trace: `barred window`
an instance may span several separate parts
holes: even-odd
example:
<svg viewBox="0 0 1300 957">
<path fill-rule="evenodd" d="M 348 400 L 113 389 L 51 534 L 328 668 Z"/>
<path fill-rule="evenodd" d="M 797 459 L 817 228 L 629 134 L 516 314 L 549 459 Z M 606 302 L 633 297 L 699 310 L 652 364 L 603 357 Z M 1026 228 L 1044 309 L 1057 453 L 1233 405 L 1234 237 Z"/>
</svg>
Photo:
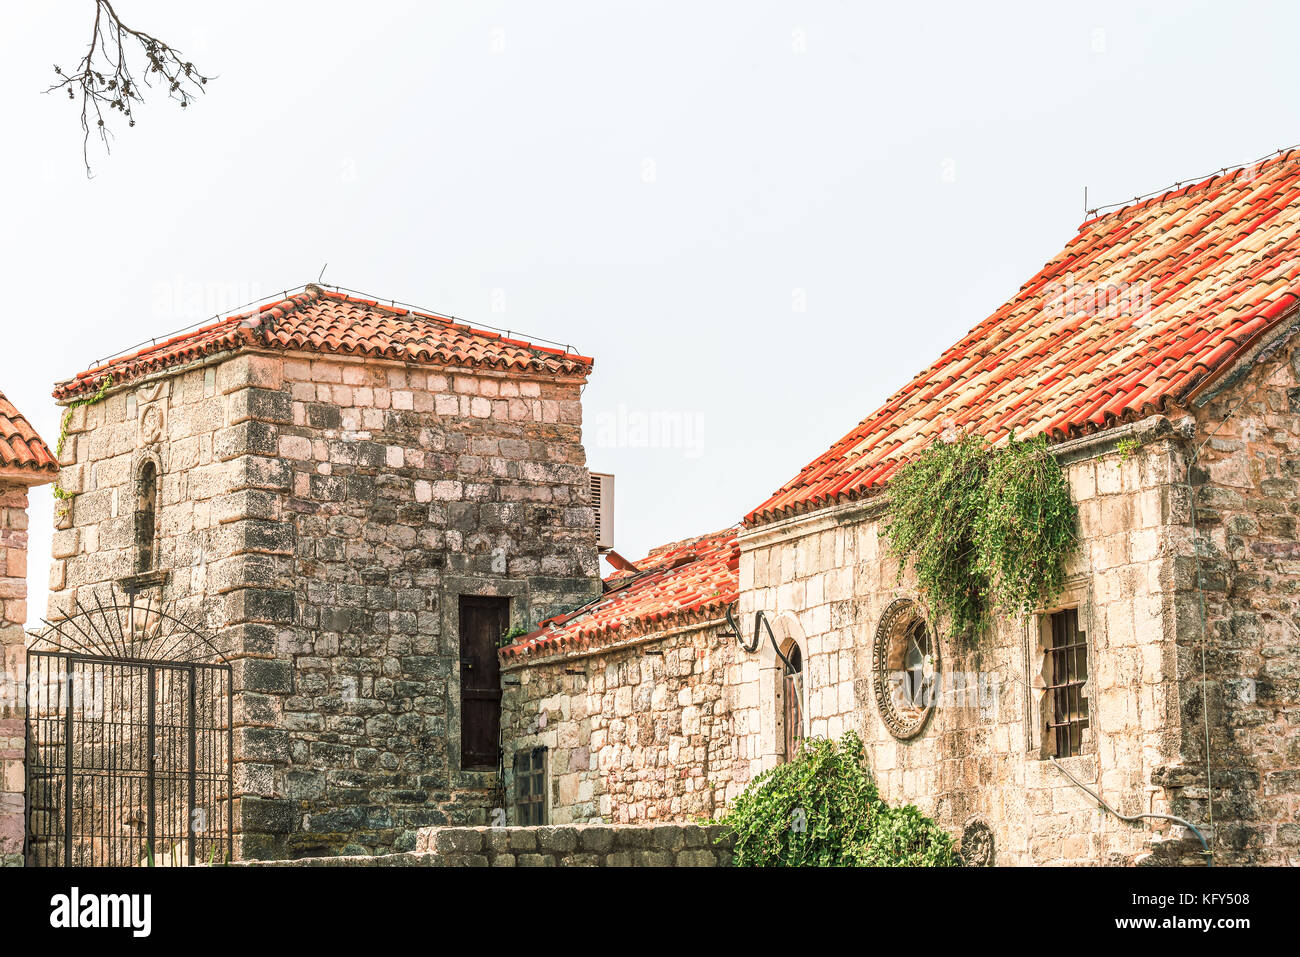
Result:
<svg viewBox="0 0 1300 957">
<path fill-rule="evenodd" d="M 547 748 L 543 746 L 527 750 L 516 751 L 513 764 L 515 787 L 515 823 L 520 826 L 546 824 L 546 770 Z"/>
<path fill-rule="evenodd" d="M 1087 636 L 1079 627 L 1078 608 L 1070 608 L 1050 615 L 1043 674 L 1046 681 L 1047 711 L 1045 742 L 1047 752 L 1059 758 L 1082 754 L 1086 731 L 1089 727 L 1089 703 L 1087 694 L 1088 664 Z"/>
</svg>

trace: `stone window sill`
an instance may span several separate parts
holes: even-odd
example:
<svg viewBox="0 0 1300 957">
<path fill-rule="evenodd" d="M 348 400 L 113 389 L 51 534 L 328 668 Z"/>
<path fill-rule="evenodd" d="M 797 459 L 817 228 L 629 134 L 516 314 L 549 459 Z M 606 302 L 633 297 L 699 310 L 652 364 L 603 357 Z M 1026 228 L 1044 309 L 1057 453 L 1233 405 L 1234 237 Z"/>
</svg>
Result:
<svg viewBox="0 0 1300 957">
<path fill-rule="evenodd" d="M 149 587 L 160 586 L 165 584 L 169 576 L 169 571 L 165 569 L 158 569 L 125 576 L 117 579 L 117 583 L 123 592 L 129 594 L 138 593 Z"/>
</svg>

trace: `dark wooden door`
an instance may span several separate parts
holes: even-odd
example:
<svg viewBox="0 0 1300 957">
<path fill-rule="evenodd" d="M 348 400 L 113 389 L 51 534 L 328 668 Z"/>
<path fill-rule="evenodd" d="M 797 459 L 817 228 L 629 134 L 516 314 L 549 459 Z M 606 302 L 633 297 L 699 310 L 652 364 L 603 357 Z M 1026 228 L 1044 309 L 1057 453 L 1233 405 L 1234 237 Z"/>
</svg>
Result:
<svg viewBox="0 0 1300 957">
<path fill-rule="evenodd" d="M 501 692 L 497 649 L 509 623 L 509 598 L 461 596 L 459 612 L 461 699 L 461 768 L 466 769 L 495 769 L 498 765 Z"/>
</svg>

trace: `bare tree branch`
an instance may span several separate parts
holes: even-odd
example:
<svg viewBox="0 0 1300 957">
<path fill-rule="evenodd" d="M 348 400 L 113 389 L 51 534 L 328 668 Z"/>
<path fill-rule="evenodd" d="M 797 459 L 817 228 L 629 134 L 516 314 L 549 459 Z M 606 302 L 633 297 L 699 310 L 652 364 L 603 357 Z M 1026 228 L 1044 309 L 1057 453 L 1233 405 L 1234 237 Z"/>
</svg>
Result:
<svg viewBox="0 0 1300 957">
<path fill-rule="evenodd" d="M 151 79 L 167 89 L 168 96 L 185 108 L 204 88 L 210 77 L 203 75 L 177 50 L 150 34 L 130 28 L 124 24 L 108 0 L 95 0 L 95 16 L 88 49 L 74 73 L 66 73 L 56 64 L 54 68 L 59 80 L 44 92 L 66 89 L 68 98 L 75 101 L 79 89 L 82 101 L 83 157 L 88 177 L 91 173 L 88 150 L 92 132 L 97 134 L 109 153 L 112 134 L 105 120 L 116 110 L 121 113 L 131 127 L 135 126 L 134 106 L 144 103 L 144 89 L 153 87 Z M 137 80 L 131 64 L 132 55 L 142 53 L 145 61 L 141 81 Z"/>
</svg>

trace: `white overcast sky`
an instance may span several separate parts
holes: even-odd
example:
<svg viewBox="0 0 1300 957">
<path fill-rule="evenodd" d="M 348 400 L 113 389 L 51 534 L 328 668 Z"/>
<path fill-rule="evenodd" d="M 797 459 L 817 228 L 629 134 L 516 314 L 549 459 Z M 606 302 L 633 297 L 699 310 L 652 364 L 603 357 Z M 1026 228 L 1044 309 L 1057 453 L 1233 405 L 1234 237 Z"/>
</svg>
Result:
<svg viewBox="0 0 1300 957">
<path fill-rule="evenodd" d="M 52 444 L 59 428 L 50 386 L 109 353 L 325 273 L 326 281 L 571 344 L 597 361 L 584 401 L 589 466 L 617 474 L 617 546 L 624 555 L 734 523 L 1010 295 L 1072 236 L 1083 217 L 1084 186 L 1093 204 L 1124 200 L 1300 141 L 1299 12 L 1289 3 L 1009 5 L 819 2 L 322 2 L 114 0 L 122 19 L 177 46 L 216 81 L 190 110 L 154 101 L 107 155 L 92 146 L 93 180 L 84 176 L 76 105 L 40 90 L 81 55 L 91 27 L 91 0 L 6 3 L 0 49 L 5 95 L 0 258 L 6 301 L 0 345 L 0 387 Z M 33 493 L 30 577 L 32 624 L 43 611 L 53 508 L 48 486 Z M 638 422 L 681 425 L 675 448 L 651 447 Z"/>
</svg>

